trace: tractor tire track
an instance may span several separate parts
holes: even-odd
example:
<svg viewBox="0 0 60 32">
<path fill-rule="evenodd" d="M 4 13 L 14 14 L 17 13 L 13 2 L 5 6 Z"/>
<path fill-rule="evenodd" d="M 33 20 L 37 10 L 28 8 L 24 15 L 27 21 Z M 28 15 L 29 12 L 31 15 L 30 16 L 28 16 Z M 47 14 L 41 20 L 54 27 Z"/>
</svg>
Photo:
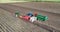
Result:
<svg viewBox="0 0 60 32">
<path fill-rule="evenodd" d="M 5 22 L 6 20 L 4 20 L 5 19 L 5 17 L 3 17 L 4 14 L 0 14 L 0 25 L 2 26 L 0 27 L 3 30 L 3 32 L 14 32 L 14 30 Z M 1 9 L 1 8 L 0 8 Z M 3 20 L 2 20 L 3 19 Z"/>
<path fill-rule="evenodd" d="M 4 26 L 0 23 L 0 32 L 2 31 L 5 32 L 6 30 Z"/>
</svg>

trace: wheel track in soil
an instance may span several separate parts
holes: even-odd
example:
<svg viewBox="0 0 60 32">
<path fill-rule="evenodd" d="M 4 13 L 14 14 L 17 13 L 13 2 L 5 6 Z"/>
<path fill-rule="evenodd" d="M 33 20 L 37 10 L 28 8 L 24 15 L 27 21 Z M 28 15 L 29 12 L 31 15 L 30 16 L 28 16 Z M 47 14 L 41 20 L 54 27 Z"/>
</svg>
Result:
<svg viewBox="0 0 60 32">
<path fill-rule="evenodd" d="M 3 21 L 5 18 L 6 17 L 1 16 L 4 14 L 0 14 L 0 26 L 1 24 L 0 28 L 1 28 L 3 32 L 13 32 L 14 30 L 4 21 Z M 3 19 L 3 20 L 2 20 L 2 19 Z"/>
</svg>

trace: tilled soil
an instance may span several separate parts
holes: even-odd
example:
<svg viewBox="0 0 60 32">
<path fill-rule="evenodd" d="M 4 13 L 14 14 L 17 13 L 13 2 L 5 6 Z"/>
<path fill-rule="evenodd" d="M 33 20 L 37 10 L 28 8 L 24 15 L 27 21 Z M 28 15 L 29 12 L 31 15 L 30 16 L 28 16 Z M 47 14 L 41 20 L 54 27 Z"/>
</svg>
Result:
<svg viewBox="0 0 60 32">
<path fill-rule="evenodd" d="M 23 15 L 28 13 L 29 12 L 38 12 L 38 13 L 43 15 L 48 16 L 49 19 L 46 21 L 41 23 L 45 23 L 45 24 L 53 26 L 60 30 L 60 15 L 58 14 L 47 12 L 39 11 L 41 10 L 30 9 L 22 7 L 20 7 L 20 6 L 16 4 L 17 6 L 9 4 L 1 4 L 0 7 L 0 21 L 1 19 L 0 24 L 1 22 L 0 26 L 1 24 L 1 30 L 0 28 L 1 31 L 5 31 L 9 32 L 7 31 L 14 32 L 50 32 L 42 28 L 32 24 L 33 23 L 26 22 L 18 18 L 16 18 L 14 13 L 17 11 L 21 12 L 20 13 L 20 15 Z M 4 28 L 3 29 L 3 27 L 4 27 Z"/>
<path fill-rule="evenodd" d="M 48 31 L 44 29 L 32 24 L 28 22 L 26 22 L 18 18 L 14 17 L 14 15 L 13 15 L 9 12 L 3 9 L 0 9 L 0 31 L 3 32 L 46 32 L 44 31 L 48 32 Z"/>
</svg>

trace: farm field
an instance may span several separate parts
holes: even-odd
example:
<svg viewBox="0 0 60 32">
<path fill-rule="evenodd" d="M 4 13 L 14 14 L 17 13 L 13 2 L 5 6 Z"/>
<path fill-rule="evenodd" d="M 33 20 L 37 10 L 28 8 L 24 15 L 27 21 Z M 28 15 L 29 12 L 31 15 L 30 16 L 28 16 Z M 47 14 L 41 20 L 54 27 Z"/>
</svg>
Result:
<svg viewBox="0 0 60 32">
<path fill-rule="evenodd" d="M 60 13 L 59 13 L 59 10 L 56 9 L 54 8 L 58 8 L 59 9 L 60 8 L 60 4 L 59 3 L 56 6 L 55 3 L 52 4 L 50 3 L 51 5 L 55 5 L 55 6 L 52 7 L 50 6 L 50 7 L 49 6 L 43 6 L 43 5 L 50 5 L 46 3 L 40 3 L 39 1 L 38 3 L 40 3 L 41 4 L 41 7 L 37 7 L 40 6 L 40 5 L 33 6 L 33 4 L 35 5 L 35 4 L 38 4 L 34 2 L 32 2 L 33 4 L 30 3 L 7 3 L 7 4 L 3 4 L 2 3 L 0 4 L 0 30 L 1 32 L 50 32 L 50 31 L 46 30 L 46 28 L 45 29 L 39 26 L 35 25 L 33 23 L 27 22 L 17 17 L 15 17 L 15 12 L 18 11 L 20 12 L 20 15 L 24 15 L 24 14 L 27 14 L 28 12 L 37 12 L 43 15 L 48 16 L 49 19 L 47 21 L 42 22 L 40 21 L 41 23 L 45 23 L 46 25 L 50 25 L 53 26 L 56 30 L 59 30 L 54 32 L 60 32 Z M 48 11 L 43 11 L 47 9 L 47 7 L 49 7 L 48 9 Z M 41 8 L 42 10 L 39 9 L 35 9 L 35 8 Z M 55 11 L 51 12 L 51 10 L 55 10 Z M 57 10 L 57 13 L 55 13 L 56 11 Z M 46 8 L 46 9 L 43 9 L 43 8 Z M 28 5 L 28 4 L 30 4 Z M 32 7 L 34 7 L 32 8 Z M 52 9 L 51 8 L 52 8 Z"/>
</svg>

